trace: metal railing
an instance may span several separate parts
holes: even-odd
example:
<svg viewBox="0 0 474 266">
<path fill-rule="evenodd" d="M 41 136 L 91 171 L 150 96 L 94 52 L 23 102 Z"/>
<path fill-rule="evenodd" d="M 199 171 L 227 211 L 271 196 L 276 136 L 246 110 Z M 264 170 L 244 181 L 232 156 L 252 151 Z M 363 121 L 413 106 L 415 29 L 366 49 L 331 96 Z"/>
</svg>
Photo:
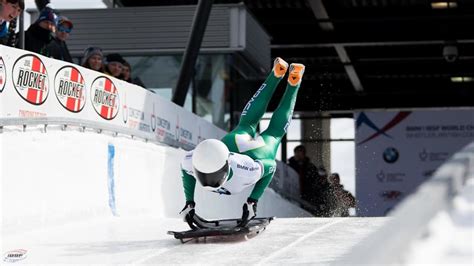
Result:
<svg viewBox="0 0 474 266">
<path fill-rule="evenodd" d="M 4 132 L 6 127 L 20 127 L 23 131 L 27 131 L 28 127 L 36 126 L 35 127 L 41 126 L 43 132 L 47 132 L 49 128 L 56 126 L 60 126 L 60 129 L 65 130 L 71 126 L 80 129 L 78 130 L 84 132 L 87 130 L 91 130 L 99 133 L 103 133 L 107 132 L 113 136 L 124 135 L 131 137 L 132 139 L 136 138 L 141 139 L 146 142 L 149 142 L 157 144 L 162 144 L 175 147 L 179 146 L 178 141 L 159 141 L 155 133 L 134 130 L 114 125 L 86 120 L 60 117 L 37 117 L 33 118 L 0 118 L 0 133 Z"/>
</svg>

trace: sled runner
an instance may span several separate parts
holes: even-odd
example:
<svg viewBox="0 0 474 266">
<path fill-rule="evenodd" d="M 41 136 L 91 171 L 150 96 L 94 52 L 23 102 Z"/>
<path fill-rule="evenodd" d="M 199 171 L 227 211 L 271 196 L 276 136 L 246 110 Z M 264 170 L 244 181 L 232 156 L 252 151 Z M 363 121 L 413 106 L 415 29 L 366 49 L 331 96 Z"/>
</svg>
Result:
<svg viewBox="0 0 474 266">
<path fill-rule="evenodd" d="M 208 238 L 217 238 L 223 240 L 246 240 L 254 237 L 261 233 L 270 223 L 275 217 L 265 217 L 263 218 L 256 218 L 251 220 L 245 225 L 238 225 L 241 223 L 240 219 L 232 219 L 208 221 L 203 220 L 201 225 L 191 230 L 178 232 L 174 231 L 169 231 L 168 234 L 173 235 L 177 239 L 184 243 L 194 240 L 198 242 L 202 240 L 205 242 Z"/>
</svg>

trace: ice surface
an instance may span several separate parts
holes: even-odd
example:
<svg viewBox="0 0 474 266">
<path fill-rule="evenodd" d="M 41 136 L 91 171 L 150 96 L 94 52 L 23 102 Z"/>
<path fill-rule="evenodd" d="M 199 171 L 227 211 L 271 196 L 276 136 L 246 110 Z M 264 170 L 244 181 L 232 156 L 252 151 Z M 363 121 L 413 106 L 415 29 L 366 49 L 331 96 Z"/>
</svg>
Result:
<svg viewBox="0 0 474 266">
<path fill-rule="evenodd" d="M 188 230 L 187 225 L 177 218 L 177 213 L 184 203 L 179 175 L 179 159 L 184 151 L 147 143 L 90 133 L 68 132 L 28 133 L 10 132 L 0 134 L 0 142 L 2 154 L 1 185 L 0 264 L 4 265 L 3 257 L 8 251 L 22 249 L 27 250 L 27 257 L 20 262 L 31 264 L 85 265 L 154 264 L 274 264 L 283 265 L 301 263 L 312 265 L 323 265 L 336 264 L 357 244 L 392 218 L 276 218 L 264 233 L 248 241 L 234 242 L 181 243 L 165 232 L 170 231 Z M 453 200 L 453 210 L 441 213 L 429 223 L 426 237 L 412 244 L 412 253 L 408 254 L 406 262 L 413 265 L 422 263 L 451 265 L 456 264 L 473 265 L 474 197 L 474 182 L 471 178 L 461 194 Z M 199 200 L 197 212 L 207 218 L 215 218 L 216 212 L 226 218 L 235 217 L 240 211 L 245 195 L 224 202 L 216 195 L 204 195 L 199 189 L 196 196 Z M 263 216 L 272 215 L 275 210 L 283 217 L 308 216 L 300 209 L 269 189 L 259 203 L 259 214 Z M 107 148 L 111 143 L 115 148 L 115 192 L 116 208 L 121 217 L 113 217 L 109 209 L 109 192 L 107 186 Z"/>
<path fill-rule="evenodd" d="M 316 218 L 276 218 L 264 233 L 246 242 L 228 243 L 190 243 L 184 244 L 167 234 L 168 230 L 186 230 L 188 226 L 176 217 L 184 202 L 179 166 L 184 151 L 173 148 L 90 132 L 56 131 L 51 130 L 46 133 L 36 131 L 26 132 L 9 132 L 0 134 L 3 156 L 1 174 L 2 223 L 1 227 L 0 253 L 3 257 L 10 250 L 25 249 L 28 256 L 20 262 L 31 264 L 111 264 L 172 264 L 245 263 L 256 264 L 301 262 L 326 264 L 340 257 L 365 236 L 383 223 L 385 219 L 346 218 L 342 219 Z M 226 198 L 196 189 L 197 212 L 205 218 L 231 218 L 241 214 L 241 207 L 249 192 Z M 269 189 L 259 201 L 259 216 L 295 217 L 310 215 Z M 108 148 L 112 144 L 115 148 L 114 162 L 115 206 L 119 217 L 113 217 L 109 209 L 110 191 L 107 186 L 108 176 Z"/>
<path fill-rule="evenodd" d="M 315 265 L 324 265 L 336 260 L 345 253 L 354 245 L 385 222 L 387 218 L 283 218 L 274 220 L 262 234 L 247 241 L 198 243 L 192 242 L 183 244 L 165 233 L 169 230 L 188 230 L 187 225 L 178 219 L 151 218 L 147 217 L 123 218 L 111 217 L 86 222 L 50 227 L 11 236 L 2 239 L 4 251 L 25 248 L 28 252 L 24 263 L 41 264 L 155 264 L 236 264 L 240 263 L 251 264 L 270 264 L 307 263 Z"/>
</svg>

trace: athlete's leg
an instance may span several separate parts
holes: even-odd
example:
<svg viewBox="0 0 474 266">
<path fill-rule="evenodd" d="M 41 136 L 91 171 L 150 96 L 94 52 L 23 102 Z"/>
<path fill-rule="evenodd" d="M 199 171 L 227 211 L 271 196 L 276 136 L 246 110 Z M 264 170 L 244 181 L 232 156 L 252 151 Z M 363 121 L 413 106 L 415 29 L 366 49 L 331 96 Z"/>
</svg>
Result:
<svg viewBox="0 0 474 266">
<path fill-rule="evenodd" d="M 257 126 L 260 120 L 264 114 L 267 108 L 269 102 L 278 84 L 284 76 L 288 68 L 288 64 L 281 58 L 277 57 L 274 61 L 273 69 L 265 81 L 249 101 L 243 109 L 239 123 L 237 127 L 238 130 L 242 130 L 254 136 L 256 131 Z"/>
<path fill-rule="evenodd" d="M 277 143 L 282 139 L 281 138 L 285 135 L 291 119 L 298 92 L 301 82 L 305 67 L 304 65 L 300 64 L 291 64 L 290 67 L 290 74 L 289 74 L 287 87 L 282 99 L 279 104 L 279 105 L 273 114 L 268 127 L 262 134 L 269 135 L 274 137 L 278 140 Z"/>
</svg>

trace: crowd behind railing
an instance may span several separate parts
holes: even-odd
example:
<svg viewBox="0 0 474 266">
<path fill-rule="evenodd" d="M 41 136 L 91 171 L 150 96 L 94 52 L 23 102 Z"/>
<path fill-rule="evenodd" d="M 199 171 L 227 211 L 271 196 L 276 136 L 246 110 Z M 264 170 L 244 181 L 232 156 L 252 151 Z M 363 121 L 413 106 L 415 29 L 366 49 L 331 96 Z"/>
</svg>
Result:
<svg viewBox="0 0 474 266">
<path fill-rule="evenodd" d="M 33 52 L 49 57 L 72 63 L 80 63 L 74 62 L 67 45 L 67 40 L 73 32 L 74 25 L 72 21 L 66 17 L 61 15 L 57 10 L 53 9 L 47 0 L 45 1 L 35 1 L 40 12 L 38 17 L 35 22 L 31 24 L 24 34 L 25 41 L 25 45 L 24 49 Z M 91 69 L 145 88 L 145 86 L 139 78 L 132 78 L 132 69 L 130 64 L 118 53 L 112 53 L 105 55 L 100 47 L 92 46 L 85 48 L 80 65 L 87 68 Z M 19 48 L 19 33 L 15 33 L 18 18 L 25 8 L 24 0 L 0 0 L 0 44 Z"/>
<path fill-rule="evenodd" d="M 321 217 L 341 217 L 350 216 L 350 209 L 356 207 L 356 198 L 348 191 L 344 187 L 341 183 L 340 177 L 338 173 L 333 173 L 329 175 L 324 167 L 317 167 L 311 162 L 310 158 L 306 156 L 306 149 L 302 144 L 294 148 L 294 156 L 289 159 L 288 165 L 298 173 L 300 191 L 299 199 L 303 202 L 302 207 L 316 216 Z"/>
</svg>

